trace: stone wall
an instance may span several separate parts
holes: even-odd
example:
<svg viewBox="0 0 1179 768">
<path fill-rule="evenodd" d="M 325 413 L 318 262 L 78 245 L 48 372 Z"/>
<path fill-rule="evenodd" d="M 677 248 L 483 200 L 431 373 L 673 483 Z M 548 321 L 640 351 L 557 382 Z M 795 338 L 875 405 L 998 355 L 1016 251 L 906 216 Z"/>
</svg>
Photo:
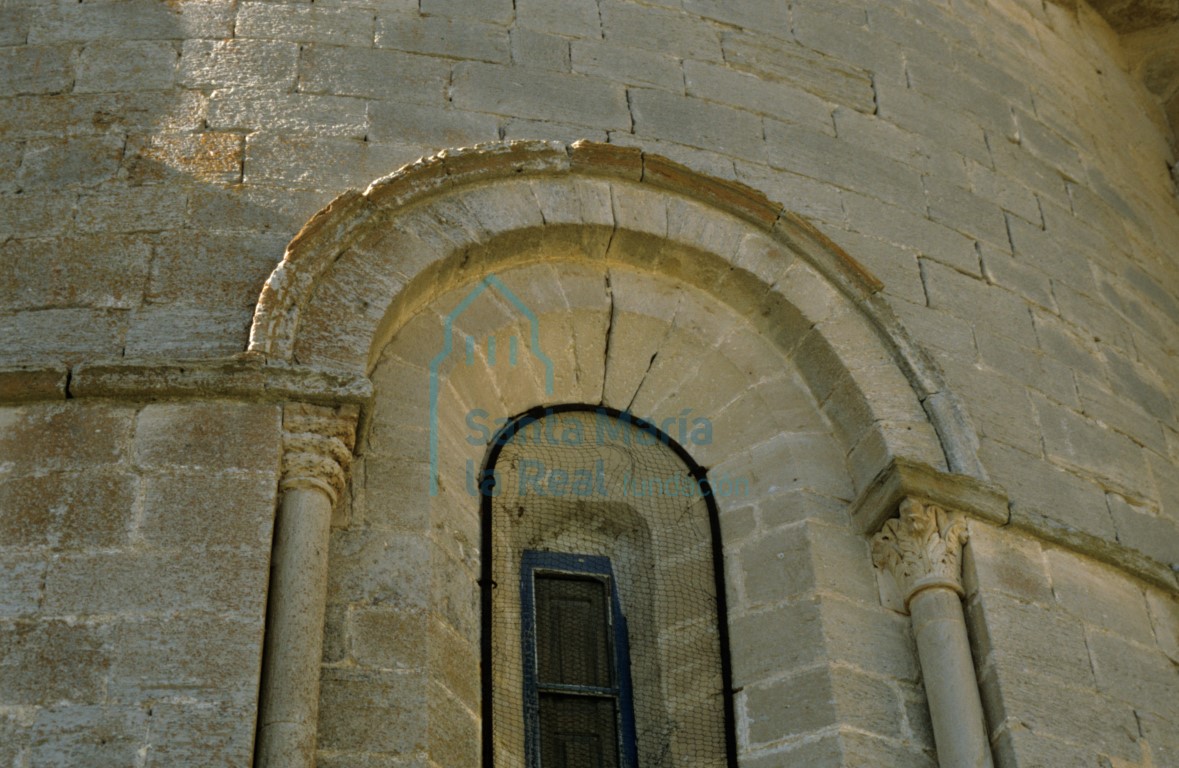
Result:
<svg viewBox="0 0 1179 768">
<path fill-rule="evenodd" d="M 976 524 L 968 559 L 969 614 L 995 751 L 1003 765 L 1079 765 L 1095 752 L 1127 765 L 1175 763 L 1179 612 L 1173 566 L 1179 559 L 1179 275 L 1174 258 L 1179 231 L 1165 120 L 1153 98 L 1123 68 L 1116 37 L 1089 9 L 1025 0 L 934 2 L 662 0 L 559 3 L 537 0 L 340 0 L 309 2 L 11 3 L 0 9 L 0 359 L 0 391 L 11 405 L 0 413 L 0 558 L 4 563 L 0 675 L 0 761 L 70 765 L 73 754 L 146 755 L 147 764 L 204 764 L 214 743 L 228 765 L 249 765 L 279 447 L 278 407 L 270 403 L 86 398 L 78 365 L 107 359 L 220 359 L 243 351 L 260 288 L 298 229 L 332 198 L 443 148 L 504 139 L 600 140 L 667 156 L 696 170 L 746 183 L 808 219 L 883 282 L 882 298 L 936 362 L 978 433 L 981 465 L 1012 502 L 1006 529 Z M 922 703 L 908 671 L 888 685 L 908 712 L 894 738 L 903 764 L 930 741 L 920 730 Z M 769 747 L 853 762 L 862 736 L 831 734 Z M 775 534 L 813 540 L 825 531 L 821 517 Z M 188 731 L 154 718 L 207 723 Z M 348 689 L 340 672 L 324 694 Z"/>
<path fill-rule="evenodd" d="M 0 760 L 12 766 L 127 765 L 250 765 L 278 461 L 275 406 L 226 403 L 129 405 L 95 400 L 80 404 L 32 404 L 2 411 L 0 441 L 6 461 L 0 487 L 0 564 L 4 584 L 0 623 Z"/>
</svg>

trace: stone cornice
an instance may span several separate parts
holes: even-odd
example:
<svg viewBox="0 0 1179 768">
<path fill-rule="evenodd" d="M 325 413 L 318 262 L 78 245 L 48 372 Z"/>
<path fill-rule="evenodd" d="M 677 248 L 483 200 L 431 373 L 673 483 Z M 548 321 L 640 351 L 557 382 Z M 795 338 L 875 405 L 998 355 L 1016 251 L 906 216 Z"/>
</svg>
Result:
<svg viewBox="0 0 1179 768">
<path fill-rule="evenodd" d="M 883 528 L 872 539 L 872 557 L 875 565 L 891 574 L 907 608 L 912 597 L 922 590 L 932 588 L 949 588 L 960 595 L 964 595 L 961 579 L 962 548 L 969 538 L 965 518 L 959 513 L 947 510 L 921 499 L 909 497 L 900 502 L 900 516 L 885 522 Z"/>
<path fill-rule="evenodd" d="M 335 408 L 304 403 L 290 403 L 283 410 L 283 449 L 281 490 L 312 487 L 317 488 L 327 494 L 333 505 L 345 487 L 355 439 L 359 410 L 356 405 L 346 405 Z"/>
<path fill-rule="evenodd" d="M 1006 493 L 998 487 L 970 476 L 945 472 L 934 467 L 898 457 L 865 488 L 851 506 L 850 511 L 854 522 L 861 531 L 870 534 L 877 532 L 887 519 L 896 515 L 903 500 L 910 497 L 922 498 L 932 503 L 996 525 L 1006 525 L 1009 520 L 1008 501 Z"/>
<path fill-rule="evenodd" d="M 1110 564 L 1172 593 L 1179 592 L 1179 575 L 1167 564 L 1161 563 L 1133 549 L 1082 531 L 1023 507 L 1009 508 L 1008 496 L 1002 488 L 966 475 L 949 473 L 931 466 L 897 457 L 865 488 L 849 508 L 854 524 L 865 534 L 871 535 L 880 531 L 886 520 L 896 516 L 903 500 L 913 497 L 989 524 L 1018 529 L 1045 541 Z"/>
<path fill-rule="evenodd" d="M 368 378 L 351 373 L 272 364 L 268 364 L 257 355 L 243 354 L 231 358 L 192 360 L 123 360 L 82 363 L 70 368 L 61 364 L 21 365 L 0 368 L 0 404 L 78 398 L 104 398 L 142 401 L 216 398 L 271 402 L 297 401 L 324 404 L 366 404 L 372 396 L 372 385 Z"/>
</svg>

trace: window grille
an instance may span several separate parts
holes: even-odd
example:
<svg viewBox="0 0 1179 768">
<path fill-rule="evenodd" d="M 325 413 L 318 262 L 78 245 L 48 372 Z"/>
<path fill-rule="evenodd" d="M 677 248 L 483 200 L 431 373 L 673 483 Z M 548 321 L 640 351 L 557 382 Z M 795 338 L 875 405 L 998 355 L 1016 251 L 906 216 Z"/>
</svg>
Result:
<svg viewBox="0 0 1179 768">
<path fill-rule="evenodd" d="M 494 439 L 478 478 L 482 504 L 483 716 L 484 768 L 604 768 L 736 767 L 735 742 L 718 520 L 706 476 L 676 441 L 643 420 L 601 407 L 565 406 L 530 412 L 505 425 Z"/>
</svg>

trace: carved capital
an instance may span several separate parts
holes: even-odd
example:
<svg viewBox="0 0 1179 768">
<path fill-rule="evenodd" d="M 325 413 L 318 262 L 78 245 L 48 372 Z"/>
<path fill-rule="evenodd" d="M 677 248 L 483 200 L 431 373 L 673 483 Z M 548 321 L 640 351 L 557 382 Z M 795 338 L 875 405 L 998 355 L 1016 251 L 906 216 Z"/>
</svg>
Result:
<svg viewBox="0 0 1179 768">
<path fill-rule="evenodd" d="M 961 576 L 961 562 L 962 548 L 968 537 L 966 522 L 961 514 L 947 511 L 941 507 L 910 497 L 901 501 L 899 517 L 886 521 L 872 541 L 872 557 L 876 566 L 891 573 L 906 606 L 916 593 L 932 587 L 947 587 L 962 595 Z"/>
<path fill-rule="evenodd" d="M 315 487 L 327 494 L 333 505 L 345 486 L 354 444 L 358 413 L 357 405 L 347 405 L 336 408 L 299 403 L 285 405 L 283 416 L 283 449 L 281 490 Z"/>
</svg>

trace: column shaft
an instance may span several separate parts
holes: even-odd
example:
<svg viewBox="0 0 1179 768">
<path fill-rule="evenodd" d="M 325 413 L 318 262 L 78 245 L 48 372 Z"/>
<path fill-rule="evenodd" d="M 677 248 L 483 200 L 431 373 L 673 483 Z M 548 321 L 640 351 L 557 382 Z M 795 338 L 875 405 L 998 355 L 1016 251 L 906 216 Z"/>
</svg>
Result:
<svg viewBox="0 0 1179 768">
<path fill-rule="evenodd" d="M 278 513 L 273 555 L 262 690 L 262 700 L 265 704 L 259 731 L 259 768 L 312 768 L 315 763 L 315 744 L 327 581 L 328 545 L 332 503 L 328 495 L 318 488 L 290 488 L 284 492 Z"/>
<path fill-rule="evenodd" d="M 993 763 L 985 728 L 985 722 L 960 597 L 954 590 L 935 586 L 912 595 L 909 605 L 926 695 L 931 715 L 938 758 L 940 768 L 988 768 Z"/>
<path fill-rule="evenodd" d="M 314 768 L 324 621 L 326 607 L 331 516 L 336 499 L 345 486 L 357 416 L 356 407 L 336 409 L 294 403 L 283 410 L 284 446 L 280 504 L 276 515 L 259 716 L 255 764 L 259 768 Z"/>
</svg>

